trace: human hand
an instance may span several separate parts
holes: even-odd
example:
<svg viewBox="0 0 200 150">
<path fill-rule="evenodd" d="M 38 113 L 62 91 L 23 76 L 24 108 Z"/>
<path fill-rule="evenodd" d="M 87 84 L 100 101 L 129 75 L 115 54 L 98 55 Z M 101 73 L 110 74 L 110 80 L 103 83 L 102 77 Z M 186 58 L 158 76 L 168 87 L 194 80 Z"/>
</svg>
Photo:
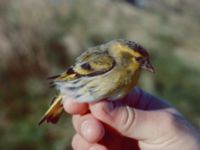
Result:
<svg viewBox="0 0 200 150">
<path fill-rule="evenodd" d="M 179 149 L 184 150 L 200 150 L 200 136 L 196 129 L 174 108 L 165 102 L 147 93 L 136 87 L 129 95 L 122 99 L 117 101 L 102 101 L 95 103 L 89 104 L 77 103 L 72 100 L 64 100 L 64 107 L 65 111 L 73 115 L 73 125 L 77 133 L 74 136 L 72 142 L 72 146 L 74 150 L 120 150 L 124 149 L 129 150 L 175 150 Z"/>
</svg>

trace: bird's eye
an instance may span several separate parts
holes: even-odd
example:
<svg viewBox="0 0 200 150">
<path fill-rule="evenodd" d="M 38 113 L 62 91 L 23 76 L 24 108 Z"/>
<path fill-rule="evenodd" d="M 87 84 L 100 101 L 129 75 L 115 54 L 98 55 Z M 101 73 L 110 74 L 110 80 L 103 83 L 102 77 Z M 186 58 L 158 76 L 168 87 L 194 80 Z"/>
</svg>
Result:
<svg viewBox="0 0 200 150">
<path fill-rule="evenodd" d="M 142 64 L 146 61 L 145 60 L 143 57 L 135 57 L 136 61 L 137 61 Z"/>
</svg>

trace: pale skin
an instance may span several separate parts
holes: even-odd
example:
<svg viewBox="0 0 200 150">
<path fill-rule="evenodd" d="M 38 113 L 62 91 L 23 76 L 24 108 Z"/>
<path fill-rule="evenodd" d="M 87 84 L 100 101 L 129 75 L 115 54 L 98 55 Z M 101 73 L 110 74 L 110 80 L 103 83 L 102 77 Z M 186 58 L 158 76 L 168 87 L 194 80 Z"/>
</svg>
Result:
<svg viewBox="0 0 200 150">
<path fill-rule="evenodd" d="M 200 132 L 192 126 L 176 109 L 166 102 L 145 92 L 139 88 L 135 88 L 128 96 L 116 102 L 104 101 L 88 104 L 78 103 L 69 98 L 65 98 L 63 105 L 66 112 L 72 114 L 73 125 L 76 132 L 72 141 L 72 146 L 74 150 L 124 150 L 122 149 L 131 150 L 175 150 L 179 149 L 184 150 L 200 150 Z"/>
</svg>

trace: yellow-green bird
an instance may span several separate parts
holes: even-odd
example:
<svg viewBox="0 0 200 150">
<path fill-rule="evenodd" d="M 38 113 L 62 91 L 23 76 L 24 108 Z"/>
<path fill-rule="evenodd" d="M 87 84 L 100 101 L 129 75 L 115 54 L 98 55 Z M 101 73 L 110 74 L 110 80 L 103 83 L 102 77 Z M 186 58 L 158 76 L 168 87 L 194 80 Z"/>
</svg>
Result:
<svg viewBox="0 0 200 150">
<path fill-rule="evenodd" d="M 148 70 L 146 71 L 154 72 L 154 69 L 150 62 L 149 54 L 145 48 L 133 41 L 125 40 L 121 39 L 117 39 L 104 44 L 93 47 L 89 49 L 79 56 L 76 60 L 75 64 L 67 69 L 66 71 L 59 75 L 51 77 L 59 93 L 54 99 L 52 104 L 45 114 L 44 114 L 39 123 L 40 124 L 45 121 L 53 123 L 57 122 L 63 110 L 62 101 L 62 97 L 67 96 L 72 97 L 76 101 L 81 103 L 86 102 L 90 103 L 104 99 L 112 100 L 113 101 L 123 97 L 127 95 L 131 89 L 135 86 L 139 78 L 141 69 Z"/>
</svg>

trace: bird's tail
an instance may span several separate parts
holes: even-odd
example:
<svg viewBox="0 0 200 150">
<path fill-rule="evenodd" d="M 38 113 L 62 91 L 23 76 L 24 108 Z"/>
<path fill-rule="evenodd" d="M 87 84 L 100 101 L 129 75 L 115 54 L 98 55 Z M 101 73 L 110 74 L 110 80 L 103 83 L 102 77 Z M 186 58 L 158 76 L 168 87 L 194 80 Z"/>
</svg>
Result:
<svg viewBox="0 0 200 150">
<path fill-rule="evenodd" d="M 59 119 L 63 111 L 62 99 L 61 95 L 59 95 L 54 98 L 50 107 L 42 117 L 38 124 L 40 125 L 44 122 L 57 123 L 57 122 Z"/>
</svg>

